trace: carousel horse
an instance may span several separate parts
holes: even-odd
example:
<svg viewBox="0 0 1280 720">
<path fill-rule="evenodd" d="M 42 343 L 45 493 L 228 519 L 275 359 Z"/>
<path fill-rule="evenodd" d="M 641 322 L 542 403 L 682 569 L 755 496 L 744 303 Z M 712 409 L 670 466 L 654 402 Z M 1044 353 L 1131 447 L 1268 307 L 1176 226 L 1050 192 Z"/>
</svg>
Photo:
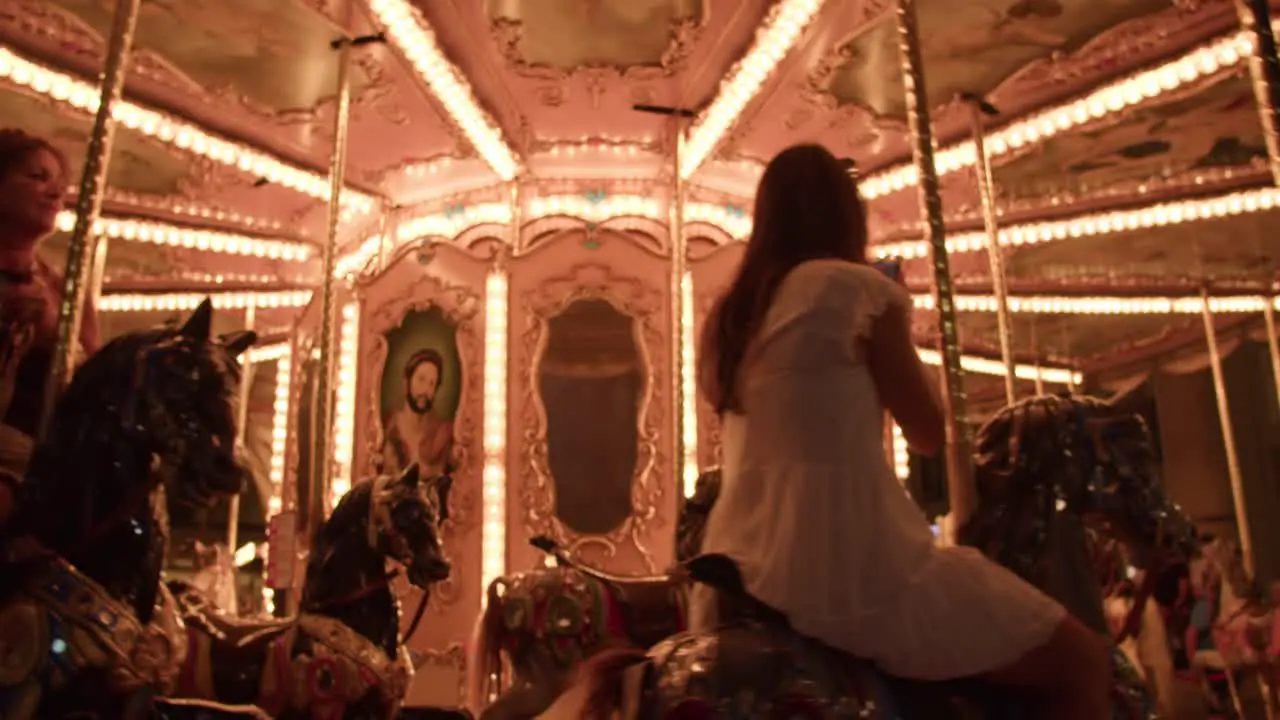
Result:
<svg viewBox="0 0 1280 720">
<path fill-rule="evenodd" d="M 357 483 L 318 530 L 310 550 L 298 617 L 289 619 L 254 621 L 227 617 L 212 611 L 189 585 L 174 583 L 171 588 L 184 600 L 183 612 L 191 648 L 179 684 L 179 695 L 261 707 L 276 718 L 394 718 L 406 692 L 414 669 L 400 634 L 400 605 L 390 586 L 386 563 L 389 558 L 404 567 L 409 582 L 425 592 L 410 634 L 420 618 L 431 585 L 449 578 L 450 566 L 444 558 L 436 528 L 446 519 L 451 478 L 420 479 L 416 464 L 397 477 L 381 476 Z"/>
<path fill-rule="evenodd" d="M 1083 528 L 1090 526 L 1120 538 L 1144 564 L 1166 551 L 1185 552 L 1195 531 L 1158 486 L 1147 427 L 1138 416 L 1120 412 L 1108 403 L 1084 397 L 1041 397 L 1018 403 L 998 413 L 979 433 L 975 456 L 980 505 L 974 519 L 960 530 L 964 539 L 1062 601 L 1072 612 L 1105 634 L 1101 594 L 1088 557 Z M 583 668 L 584 717 L 606 717 L 619 710 L 625 718 L 702 717 L 848 717 L 879 718 L 1034 717 L 1020 700 L 970 679 L 931 683 L 890 678 L 865 660 L 844 655 L 791 631 L 785 618 L 748 595 L 732 559 L 709 555 L 686 563 L 689 575 L 719 591 L 720 626 L 704 632 L 680 632 L 647 651 L 617 650 L 600 654 Z M 1126 676 L 1117 718 L 1151 717 L 1142 686 Z"/>
<path fill-rule="evenodd" d="M 1246 716 L 1238 679 L 1251 674 L 1257 679 L 1266 714 L 1269 719 L 1275 716 L 1274 690 L 1269 683 L 1271 664 L 1266 652 L 1269 639 L 1270 614 L 1245 566 L 1237 544 L 1233 541 L 1218 538 L 1204 547 L 1204 554 L 1217 579 L 1215 605 L 1217 610 L 1212 631 L 1213 649 L 1196 650 L 1190 658 L 1192 666 L 1198 673 L 1206 695 L 1217 705 L 1220 698 L 1208 679 L 1208 673 L 1220 673 L 1225 681 L 1228 699 L 1238 718 Z"/>
<path fill-rule="evenodd" d="M 473 712 L 485 720 L 534 717 L 548 710 L 568 686 L 581 662 L 600 652 L 617 647 L 646 647 L 685 627 L 684 593 L 680 581 L 668 575 L 649 578 L 619 578 L 574 564 L 547 538 L 536 538 L 531 542 L 558 562 L 558 566 L 498 578 L 489 587 L 486 609 L 477 621 L 471 647 L 468 675 L 469 703 Z M 677 526 L 677 560 L 690 559 L 699 550 L 707 516 L 719 493 L 720 471 L 714 468 L 699 475 L 693 496 L 684 500 Z M 508 689 L 495 699 L 500 687 L 504 655 L 511 672 Z"/>
<path fill-rule="evenodd" d="M 111 341 L 82 365 L 57 403 L 49 431 L 35 449 L 26 478 L 18 487 L 17 511 L 3 530 L 0 579 L 0 716 L 11 720 L 29 718 L 260 717 L 258 713 L 205 704 L 155 701 L 173 688 L 186 651 L 186 641 L 174 602 L 160 582 L 169 538 L 166 490 L 185 502 L 203 506 L 239 493 L 249 474 L 236 449 L 233 404 L 240 379 L 237 357 L 255 341 L 252 332 L 219 338 L 211 337 L 212 306 L 206 299 L 184 324 L 127 334 Z"/>
<path fill-rule="evenodd" d="M 238 615 L 236 584 L 236 571 L 232 554 L 224 543 L 207 544 L 195 539 L 193 546 L 195 572 L 190 582 L 191 589 L 201 593 L 214 610 L 223 614 Z M 174 585 L 171 581 L 170 587 L 172 591 Z"/>
</svg>

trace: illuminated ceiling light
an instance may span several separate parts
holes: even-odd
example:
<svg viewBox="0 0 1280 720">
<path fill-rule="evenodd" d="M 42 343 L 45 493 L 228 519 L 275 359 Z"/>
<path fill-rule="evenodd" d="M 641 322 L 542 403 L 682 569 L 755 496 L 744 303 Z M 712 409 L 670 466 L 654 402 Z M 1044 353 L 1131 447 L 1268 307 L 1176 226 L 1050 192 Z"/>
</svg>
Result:
<svg viewBox="0 0 1280 720">
<path fill-rule="evenodd" d="M 385 28 L 390 39 L 400 49 L 480 155 L 502 180 L 510 181 L 518 174 L 519 163 L 494 121 L 479 105 L 469 84 L 460 72 L 442 53 L 428 24 L 406 0 L 370 0 L 370 9 Z"/>
<path fill-rule="evenodd" d="M 1202 314 L 1204 301 L 1198 296 L 1167 297 L 1087 296 L 1009 296 L 1008 305 L 1011 312 L 1025 314 L 1131 315 L 1161 315 Z M 1260 295 L 1210 296 L 1209 307 L 1213 313 L 1234 314 L 1261 313 L 1268 299 Z M 954 297 L 956 311 L 993 314 L 997 309 L 996 297 L 987 295 L 958 295 Z M 913 295 L 913 302 L 916 309 L 932 310 L 935 306 L 932 295 Z"/>
<path fill-rule="evenodd" d="M 1014 247 L 1161 227 L 1268 211 L 1280 207 L 1280 188 L 1266 187 L 1234 192 L 1219 196 L 1167 202 L 1141 208 L 1093 213 L 1070 218 L 1008 226 L 999 230 L 998 240 L 1001 246 Z M 877 258 L 923 258 L 928 256 L 929 247 L 927 241 L 920 240 L 878 244 L 872 248 Z M 986 249 L 989 241 L 986 232 L 967 232 L 950 236 L 947 240 L 948 253 L 962 253 Z"/>
<path fill-rule="evenodd" d="M 659 221 L 665 220 L 664 210 L 656 200 L 649 197 L 634 195 L 616 195 L 597 200 L 578 195 L 558 195 L 535 198 L 529 202 L 526 217 L 530 220 L 559 216 L 579 218 L 591 222 L 601 222 L 622 217 L 642 217 Z"/>
<path fill-rule="evenodd" d="M 702 202 L 685 202 L 684 207 L 684 222 L 689 223 L 701 222 L 709 224 L 724 230 L 733 240 L 745 240 L 750 234 L 752 227 L 752 219 L 747 211 L 738 211 L 724 205 Z"/>
<path fill-rule="evenodd" d="M 823 5 L 823 0 L 783 0 L 772 9 L 757 32 L 754 43 L 743 58 L 731 71 L 708 108 L 694 121 L 680 159 L 679 173 L 682 179 L 688 180 L 710 155 L 743 110 L 793 47 Z"/>
<path fill-rule="evenodd" d="M 112 116 L 119 125 L 185 151 L 316 198 L 328 199 L 330 192 L 328 176 L 293 166 L 266 153 L 214 135 L 191 123 L 123 99 L 112 106 Z M 0 78 L 33 91 L 60 104 L 83 113 L 96 113 L 100 93 L 95 85 L 43 66 L 20 56 L 7 47 L 0 46 Z M 344 190 L 342 197 L 349 210 L 368 212 L 374 208 L 373 198 L 353 190 Z"/>
<path fill-rule="evenodd" d="M 218 309 L 241 309 L 252 307 L 260 309 L 293 308 L 303 307 L 310 302 L 312 291 L 308 290 L 297 291 L 255 292 L 178 293 L 160 294 L 126 293 L 104 293 L 96 302 L 96 309 L 101 312 L 144 312 L 193 310 L 206 298 L 211 298 L 214 307 Z"/>
<path fill-rule="evenodd" d="M 1241 64 L 1255 52 L 1252 33 L 1238 32 L 1191 51 L 1151 69 L 1141 71 L 1103 86 L 1082 97 L 1051 108 L 987 133 L 985 139 L 987 151 L 994 158 L 1130 109 Z M 859 184 L 862 197 L 872 199 L 913 186 L 918 183 L 918 171 L 913 163 L 904 163 L 867 175 Z M 976 161 L 976 149 L 972 140 L 966 140 L 943 149 L 936 153 L 936 170 L 940 176 L 972 166 Z"/>
<path fill-rule="evenodd" d="M 382 248 L 386 238 L 380 233 L 367 238 L 357 247 L 339 258 L 335 265 L 335 277 L 344 277 L 360 271 L 382 250 L 391 253 L 400 247 L 427 237 L 440 237 L 451 241 L 467 229 L 486 224 L 507 224 L 511 222 L 512 216 L 510 203 L 482 203 L 461 208 L 456 211 L 447 211 L 420 216 L 404 221 L 397 226 L 394 235 L 398 240 L 394 247 Z"/>
<path fill-rule="evenodd" d="M 219 253 L 300 262 L 310 258 L 312 246 L 306 243 L 253 237 L 235 233 L 178 226 L 155 221 L 126 218 L 102 217 L 95 222 L 94 232 L 99 237 Z M 76 217 L 73 211 L 63 211 L 57 218 L 59 231 L 69 232 L 73 229 Z"/>
<path fill-rule="evenodd" d="M 1015 377 L 1022 380 L 1034 381 L 1038 377 L 1040 381 L 1071 385 L 1077 385 L 1083 382 L 1082 373 L 1067 368 L 1047 367 L 1018 363 L 1015 367 Z M 985 357 L 969 355 L 961 355 L 961 366 L 964 371 L 976 374 L 1002 376 L 1006 375 L 1006 367 L 1002 361 Z M 937 350 L 917 348 L 917 352 L 921 360 L 928 365 L 941 366 L 941 357 Z"/>
</svg>

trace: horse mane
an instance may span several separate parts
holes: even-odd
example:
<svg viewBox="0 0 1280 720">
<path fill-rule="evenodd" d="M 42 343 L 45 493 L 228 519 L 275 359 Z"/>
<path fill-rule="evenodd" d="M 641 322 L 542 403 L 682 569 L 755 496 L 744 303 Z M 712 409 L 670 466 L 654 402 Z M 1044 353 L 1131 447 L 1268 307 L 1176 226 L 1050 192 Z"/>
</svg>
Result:
<svg viewBox="0 0 1280 720">
<path fill-rule="evenodd" d="M 372 496 L 373 482 L 367 478 L 354 484 L 349 492 L 341 498 L 326 521 L 320 523 L 314 534 L 311 542 L 307 565 L 307 574 L 319 573 L 341 543 L 355 528 L 362 528 L 368 521 Z"/>
<path fill-rule="evenodd" d="M 132 412 L 138 390 L 129 380 L 136 377 L 141 352 L 176 332 L 169 327 L 123 335 L 110 341 L 78 368 L 66 389 L 57 400 L 47 433 L 35 446 L 21 490 L 24 509 L 19 515 L 28 532 L 51 524 L 64 532 L 92 525 L 95 501 L 99 497 L 117 497 L 128 489 L 118 485 L 123 480 L 141 480 L 147 476 L 149 448 L 140 446 L 136 437 L 132 437 L 123 414 Z M 73 498 L 82 498 L 81 506 L 68 513 L 67 501 Z M 124 457 L 129 448 L 136 452 L 136 457 Z M 87 482 L 90 477 L 100 478 L 97 482 Z M 114 465 L 117 470 L 103 472 Z"/>
</svg>

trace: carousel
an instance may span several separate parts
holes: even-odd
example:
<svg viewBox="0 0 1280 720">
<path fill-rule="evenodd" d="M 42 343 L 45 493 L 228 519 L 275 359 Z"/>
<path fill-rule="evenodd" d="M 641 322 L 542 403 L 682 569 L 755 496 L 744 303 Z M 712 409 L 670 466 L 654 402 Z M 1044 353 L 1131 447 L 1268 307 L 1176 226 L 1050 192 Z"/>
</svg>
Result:
<svg viewBox="0 0 1280 720">
<path fill-rule="evenodd" d="M 1107 629 L 1100 602 L 1125 578 L 1135 587 L 1122 614 L 1147 617 L 1152 563 L 1207 561 L 1218 569 L 1215 640 L 1176 670 L 1160 652 L 1117 660 L 1118 717 L 1274 717 L 1267 583 L 1279 578 L 1280 438 L 1280 70 L 1267 0 L 6 0 L 0 8 L 0 124 L 48 141 L 66 160 L 67 204 L 38 250 L 63 283 L 45 417 L 16 490 L 0 593 L 0 717 L 211 717 L 537 717 L 574 693 L 577 667 L 599 653 L 641 650 L 616 685 L 627 717 L 714 716 L 739 694 L 715 671 L 725 647 L 752 647 L 730 674 L 755 684 L 745 716 L 898 717 L 885 708 L 914 690 L 810 676 L 818 650 L 783 644 L 766 617 L 713 638 L 682 635 L 686 575 L 734 590 L 720 569 L 691 563 L 702 518 L 715 501 L 720 440 L 716 416 L 695 392 L 696 339 L 713 302 L 731 281 L 752 228 L 752 199 L 765 162 L 790 145 L 819 142 L 847 163 L 868 208 L 873 256 L 912 292 L 918 354 L 938 371 L 950 425 L 944 454 L 917 457 L 889 422 L 884 443 L 898 476 L 945 543 L 971 543 L 1028 577 L 1050 551 L 1041 535 L 1016 553 L 990 539 L 1007 516 L 1046 526 L 1040 505 L 1120 541 L 1119 571 L 1100 575 L 1079 609 L 1123 646 L 1140 632 Z M 104 348 L 82 364 L 75 354 L 90 307 Z M 18 330 L 4 325 L 4 384 L 13 387 Z M 1141 624 L 1170 641 L 1184 629 L 1166 618 Z M 1013 423 L 1026 440 L 1017 458 L 1001 443 Z M 761 676 L 761 663 L 782 653 L 796 662 Z M 1035 487 L 1022 494 L 988 482 L 997 475 Z M 1129 462 L 1137 451 L 1158 460 L 1158 474 Z"/>
</svg>

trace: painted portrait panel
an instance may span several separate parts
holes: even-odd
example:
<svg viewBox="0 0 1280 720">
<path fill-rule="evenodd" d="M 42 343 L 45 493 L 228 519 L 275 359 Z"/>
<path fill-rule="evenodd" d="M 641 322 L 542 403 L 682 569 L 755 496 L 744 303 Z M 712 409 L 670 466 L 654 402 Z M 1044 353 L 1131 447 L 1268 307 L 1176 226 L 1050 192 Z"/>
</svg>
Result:
<svg viewBox="0 0 1280 720">
<path fill-rule="evenodd" d="M 386 333 L 388 351 L 380 383 L 380 415 L 382 423 L 381 472 L 396 475 L 415 463 L 427 476 L 443 474 L 454 469 L 454 425 L 463 386 L 462 369 L 456 340 L 457 328 L 438 307 L 406 313 L 399 326 Z"/>
</svg>

